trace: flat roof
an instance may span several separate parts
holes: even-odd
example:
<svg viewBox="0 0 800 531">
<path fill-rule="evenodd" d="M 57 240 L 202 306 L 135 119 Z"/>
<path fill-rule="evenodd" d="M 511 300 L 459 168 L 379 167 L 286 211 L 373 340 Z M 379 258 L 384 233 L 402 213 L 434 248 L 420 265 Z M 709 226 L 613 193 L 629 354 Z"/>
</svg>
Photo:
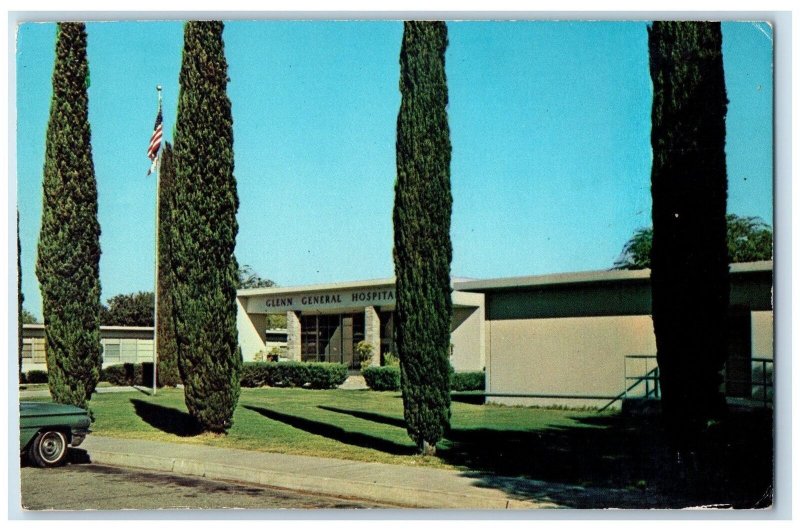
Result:
<svg viewBox="0 0 800 531">
<path fill-rule="evenodd" d="M 315 284 L 296 286 L 241 289 L 236 292 L 239 297 L 246 297 L 268 295 L 274 295 L 303 292 L 331 291 L 364 288 L 370 288 L 378 286 L 393 286 L 395 283 L 395 277 L 388 278 L 334 283 Z"/>
<path fill-rule="evenodd" d="M 538 287 L 550 285 L 561 285 L 644 280 L 650 280 L 650 269 L 642 269 L 640 270 L 607 270 L 552 274 L 479 280 L 456 283 L 454 289 L 461 291 L 480 291 Z M 759 262 L 735 263 L 730 265 L 730 274 L 741 274 L 773 271 L 773 261 L 757 261 Z"/>
<path fill-rule="evenodd" d="M 281 287 L 276 286 L 265 288 L 258 288 L 240 289 L 236 292 L 239 297 L 245 297 L 269 295 L 276 295 L 303 292 L 317 292 L 341 290 L 346 290 L 387 286 L 394 286 L 396 282 L 396 277 L 390 277 L 388 278 L 382 278 L 365 280 L 315 284 L 295 286 Z M 453 277 L 451 283 L 453 285 L 463 282 L 474 280 L 464 277 Z"/>
<path fill-rule="evenodd" d="M 650 279 L 650 268 L 639 270 L 600 270 L 549 274 L 476 280 L 453 277 L 452 284 L 454 291 L 474 292 L 544 286 L 629 281 L 645 281 Z M 302 292 L 316 292 L 378 287 L 379 286 L 393 286 L 396 281 L 395 277 L 375 279 L 315 284 L 296 286 L 241 289 L 236 292 L 239 297 L 288 294 Z M 758 262 L 736 263 L 730 265 L 730 273 L 741 274 L 773 271 L 773 261 L 756 261 Z"/>
</svg>

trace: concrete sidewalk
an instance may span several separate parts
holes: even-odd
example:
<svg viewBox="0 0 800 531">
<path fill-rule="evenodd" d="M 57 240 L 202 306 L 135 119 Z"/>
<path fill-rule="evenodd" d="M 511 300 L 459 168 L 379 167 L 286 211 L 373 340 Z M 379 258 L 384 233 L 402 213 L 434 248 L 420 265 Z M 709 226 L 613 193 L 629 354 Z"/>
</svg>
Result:
<svg viewBox="0 0 800 531">
<path fill-rule="evenodd" d="M 110 438 L 90 435 L 82 446 L 93 463 L 145 469 L 267 486 L 415 508 L 464 509 L 521 509 L 558 508 L 557 504 L 530 495 L 530 483 L 520 479 L 422 467 L 394 465 L 221 448 L 199 445 Z M 521 481 L 529 488 L 518 488 Z"/>
</svg>

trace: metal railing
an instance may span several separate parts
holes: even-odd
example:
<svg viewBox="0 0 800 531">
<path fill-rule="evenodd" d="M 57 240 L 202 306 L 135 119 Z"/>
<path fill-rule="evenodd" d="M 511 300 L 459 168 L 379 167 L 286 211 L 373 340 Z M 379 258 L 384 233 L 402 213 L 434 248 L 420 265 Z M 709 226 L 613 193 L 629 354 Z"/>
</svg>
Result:
<svg viewBox="0 0 800 531">
<path fill-rule="evenodd" d="M 625 357 L 625 387 L 624 398 L 660 399 L 660 377 L 655 355 L 631 355 Z M 750 391 L 748 399 L 761 402 L 764 407 L 770 407 L 773 400 L 773 388 L 774 360 L 769 358 L 752 357 L 751 362 L 751 378 L 747 380 L 740 380 L 726 379 L 726 384 L 746 384 L 750 386 Z M 635 371 L 629 366 L 635 363 L 639 363 L 639 370 Z M 632 393 L 637 387 L 644 386 L 644 390 Z M 641 368 L 642 359 L 645 367 Z M 656 365 L 651 367 L 651 363 Z"/>
<path fill-rule="evenodd" d="M 742 380 L 726 379 L 726 384 L 745 384 L 750 386 L 749 399 L 760 402 L 764 408 L 772 406 L 774 384 L 773 380 L 774 374 L 774 360 L 769 358 L 751 357 L 750 380 Z"/>
<path fill-rule="evenodd" d="M 659 371 L 658 366 L 651 368 L 649 366 L 649 359 L 655 359 L 655 356 L 645 355 L 631 355 L 625 357 L 624 364 L 624 390 L 616 396 L 608 403 L 598 410 L 601 412 L 607 409 L 617 402 L 634 397 L 629 394 L 636 388 L 644 383 L 645 391 L 644 395 L 636 395 L 635 398 L 647 398 L 660 399 L 660 392 Z M 632 360 L 645 360 L 645 373 L 632 376 L 629 375 L 628 362 L 629 358 Z"/>
<path fill-rule="evenodd" d="M 624 398 L 631 398 L 660 399 L 660 374 L 655 355 L 630 355 L 625 357 L 624 364 L 624 375 L 625 387 Z M 631 375 L 632 370 L 630 366 L 635 360 L 640 367 L 643 359 L 645 369 L 634 372 L 639 373 Z M 633 395 L 630 392 L 644 383 L 644 393 Z"/>
</svg>

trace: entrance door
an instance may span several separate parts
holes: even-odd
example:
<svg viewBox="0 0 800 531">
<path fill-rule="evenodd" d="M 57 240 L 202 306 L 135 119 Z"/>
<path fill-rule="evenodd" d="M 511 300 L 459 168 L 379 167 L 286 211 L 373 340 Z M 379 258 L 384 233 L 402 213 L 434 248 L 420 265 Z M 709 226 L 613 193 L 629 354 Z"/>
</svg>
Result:
<svg viewBox="0 0 800 531">
<path fill-rule="evenodd" d="M 309 315 L 301 315 L 301 360 L 327 362 L 343 363 L 352 369 L 359 369 L 359 361 L 354 354 L 356 344 L 364 338 L 364 314 L 346 314 L 324 315 L 311 314 Z"/>
<path fill-rule="evenodd" d="M 301 315 L 301 361 L 342 362 L 342 336 L 341 315 L 315 315 Z"/>
</svg>

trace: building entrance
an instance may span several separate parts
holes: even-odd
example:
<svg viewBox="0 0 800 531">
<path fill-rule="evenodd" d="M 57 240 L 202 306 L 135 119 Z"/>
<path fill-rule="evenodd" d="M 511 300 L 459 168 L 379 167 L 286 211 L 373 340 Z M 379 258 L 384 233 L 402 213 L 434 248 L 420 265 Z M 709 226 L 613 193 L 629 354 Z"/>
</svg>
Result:
<svg viewBox="0 0 800 531">
<path fill-rule="evenodd" d="M 354 313 L 352 314 L 304 314 L 300 316 L 301 332 L 301 361 L 333 362 L 345 364 L 352 369 L 360 368 L 360 362 L 354 354 L 356 344 L 364 339 L 364 313 Z"/>
</svg>

